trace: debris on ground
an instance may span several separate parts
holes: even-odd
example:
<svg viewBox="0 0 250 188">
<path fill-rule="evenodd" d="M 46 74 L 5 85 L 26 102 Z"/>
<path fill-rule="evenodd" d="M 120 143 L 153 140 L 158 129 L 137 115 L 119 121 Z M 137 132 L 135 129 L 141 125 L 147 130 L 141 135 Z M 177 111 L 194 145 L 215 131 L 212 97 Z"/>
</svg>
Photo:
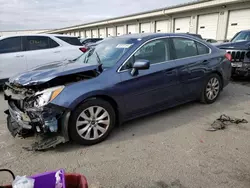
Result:
<svg viewBox="0 0 250 188">
<path fill-rule="evenodd" d="M 219 118 L 215 120 L 207 130 L 208 131 L 215 131 L 224 129 L 230 124 L 234 124 L 247 123 L 249 122 L 245 119 L 241 119 L 228 116 L 224 114 L 219 117 Z"/>
</svg>

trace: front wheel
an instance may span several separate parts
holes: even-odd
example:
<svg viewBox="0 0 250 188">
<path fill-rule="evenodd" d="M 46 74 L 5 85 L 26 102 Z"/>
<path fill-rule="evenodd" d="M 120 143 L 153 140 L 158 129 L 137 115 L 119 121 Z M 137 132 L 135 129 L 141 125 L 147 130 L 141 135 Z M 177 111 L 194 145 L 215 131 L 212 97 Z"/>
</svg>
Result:
<svg viewBox="0 0 250 188">
<path fill-rule="evenodd" d="M 70 138 L 74 141 L 80 144 L 87 145 L 91 145 L 96 144 L 104 140 L 109 134 L 113 128 L 115 124 L 115 112 L 112 106 L 108 102 L 101 99 L 90 99 L 92 100 L 88 100 L 79 106 L 72 114 L 71 119 L 70 117 L 69 130 Z"/>
<path fill-rule="evenodd" d="M 216 74 L 212 74 L 206 79 L 201 96 L 201 102 L 208 104 L 210 104 L 216 101 L 216 100 L 219 96 L 222 89 L 222 82 L 220 76 Z"/>
</svg>

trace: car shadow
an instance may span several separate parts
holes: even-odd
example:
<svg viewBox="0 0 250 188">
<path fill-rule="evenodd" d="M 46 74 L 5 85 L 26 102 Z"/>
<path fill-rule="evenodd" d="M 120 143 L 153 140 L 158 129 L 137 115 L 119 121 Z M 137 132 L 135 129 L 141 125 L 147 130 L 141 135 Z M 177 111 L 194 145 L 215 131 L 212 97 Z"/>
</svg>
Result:
<svg viewBox="0 0 250 188">
<path fill-rule="evenodd" d="M 165 110 L 143 117 L 133 120 L 127 122 L 120 126 L 115 128 L 112 132 L 110 136 L 104 141 L 98 144 L 101 147 L 107 145 L 113 144 L 117 142 L 121 142 L 127 140 L 132 140 L 136 138 L 148 135 L 156 134 L 162 132 L 185 125 L 193 121 L 196 117 L 199 118 L 205 117 L 218 112 L 222 114 L 227 109 L 231 107 L 240 103 L 245 102 L 250 99 L 249 95 L 246 94 L 242 97 L 235 97 L 235 95 L 239 95 L 238 91 L 241 90 L 242 93 L 241 85 L 232 83 L 230 87 L 236 86 L 238 89 L 230 88 L 229 91 L 226 87 L 216 102 L 212 104 L 208 105 L 197 102 L 192 102 L 181 105 Z M 95 146 L 85 146 L 77 145 L 73 143 L 69 143 L 58 146 L 56 149 L 58 151 L 69 151 L 81 148 L 89 148 Z M 233 96 L 235 98 L 231 100 Z M 242 100 L 244 97 L 246 100 Z M 247 91 L 245 87 L 243 88 Z"/>
</svg>

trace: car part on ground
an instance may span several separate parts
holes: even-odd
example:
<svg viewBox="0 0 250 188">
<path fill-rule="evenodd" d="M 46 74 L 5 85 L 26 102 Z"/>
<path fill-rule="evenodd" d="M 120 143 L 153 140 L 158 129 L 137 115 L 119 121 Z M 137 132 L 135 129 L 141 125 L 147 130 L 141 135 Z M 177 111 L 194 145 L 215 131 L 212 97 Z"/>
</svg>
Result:
<svg viewBox="0 0 250 188">
<path fill-rule="evenodd" d="M 231 63 L 232 61 L 232 77 L 236 77 L 241 76 L 246 77 L 250 75 L 250 31 L 248 30 L 246 31 L 241 31 L 236 34 L 232 39 L 232 40 L 226 43 L 224 43 L 216 45 L 216 47 L 217 47 L 226 51 L 226 52 L 231 54 L 232 58 Z"/>
<path fill-rule="evenodd" d="M 219 117 L 219 118 L 215 120 L 207 130 L 208 131 L 215 131 L 225 129 L 230 123 L 233 124 L 247 123 L 249 122 L 245 119 L 241 119 L 228 116 L 224 114 Z"/>
<path fill-rule="evenodd" d="M 218 97 L 222 89 L 228 85 L 231 74 L 231 68 L 230 55 L 215 47 L 195 37 L 185 34 L 170 34 L 158 33 L 156 34 L 148 34 L 126 35 L 105 40 L 89 50 L 80 57 L 72 61 L 61 63 L 56 63 L 50 66 L 44 66 L 9 79 L 4 88 L 5 98 L 8 102 L 7 119 L 9 129 L 13 136 L 19 135 L 25 137 L 33 134 L 38 135 L 38 142 L 32 145 L 31 149 L 38 150 L 46 149 L 71 140 L 84 145 L 91 145 L 103 141 L 110 133 L 115 125 L 171 107 L 199 99 L 208 104 L 213 103 Z"/>
</svg>

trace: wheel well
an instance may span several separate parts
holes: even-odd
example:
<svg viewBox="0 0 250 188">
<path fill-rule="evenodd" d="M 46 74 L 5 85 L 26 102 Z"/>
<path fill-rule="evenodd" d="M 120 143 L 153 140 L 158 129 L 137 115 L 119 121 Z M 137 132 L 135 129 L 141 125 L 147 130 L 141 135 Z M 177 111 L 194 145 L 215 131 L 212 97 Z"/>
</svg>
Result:
<svg viewBox="0 0 250 188">
<path fill-rule="evenodd" d="M 220 77 L 222 84 L 222 88 L 223 90 L 224 82 L 223 77 L 221 73 L 218 71 L 214 71 L 216 72 L 212 72 L 212 74 L 216 74 Z"/>
<path fill-rule="evenodd" d="M 97 96 L 92 96 L 88 98 L 85 99 L 82 103 L 88 100 L 91 100 L 97 98 L 104 100 L 110 103 L 113 108 L 115 112 L 116 118 L 116 123 L 117 125 L 120 124 L 120 115 L 118 109 L 118 105 L 114 99 L 113 98 L 106 95 L 95 95 Z"/>
</svg>

